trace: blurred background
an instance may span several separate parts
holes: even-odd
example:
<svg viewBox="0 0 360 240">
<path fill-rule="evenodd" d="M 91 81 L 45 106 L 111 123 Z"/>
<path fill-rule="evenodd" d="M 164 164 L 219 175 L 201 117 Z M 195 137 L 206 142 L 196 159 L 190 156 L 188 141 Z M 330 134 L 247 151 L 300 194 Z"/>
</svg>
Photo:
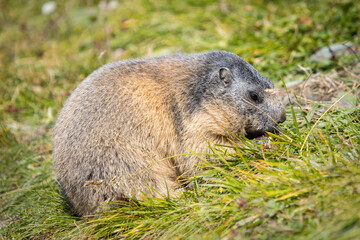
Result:
<svg viewBox="0 0 360 240">
<path fill-rule="evenodd" d="M 265 75 L 276 82 L 282 77 L 286 80 L 305 75 L 300 67 L 311 68 L 312 72 L 322 71 L 339 67 L 347 63 L 346 59 L 353 59 L 353 54 L 342 54 L 314 61 L 310 58 L 318 50 L 336 43 L 350 42 L 354 46 L 359 45 L 360 4 L 354 0 L 271 1 L 252 0 L 236 1 L 219 0 L 193 1 L 117 0 L 101 1 L 89 0 L 75 1 L 1 0 L 0 5 L 0 89 L 1 96 L 0 109 L 3 113 L 2 118 L 28 118 L 51 122 L 66 98 L 78 83 L 98 67 L 109 62 L 123 59 L 155 56 L 183 52 L 189 53 L 213 50 L 226 50 L 239 55 L 252 64 Z"/>
<path fill-rule="evenodd" d="M 353 0 L 310 0 L 306 1 L 268 0 L 183 0 L 179 1 L 161 0 L 71 0 L 67 1 L 19 0 L 0 0 L 0 190 L 0 228 L 8 224 L 9 215 L 21 212 L 30 216 L 28 221 L 25 215 L 19 215 L 18 219 L 12 218 L 13 222 L 22 219 L 14 230 L 33 222 L 35 218 L 42 219 L 45 204 L 52 211 L 66 207 L 59 196 L 57 187 L 53 180 L 51 152 L 51 131 L 57 115 L 68 96 L 83 79 L 97 68 L 109 62 L 132 58 L 150 57 L 176 53 L 190 53 L 214 50 L 225 50 L 237 54 L 252 64 L 264 75 L 268 77 L 274 82 L 276 87 L 282 87 L 281 77 L 286 82 L 302 81 L 312 74 L 351 69 L 352 76 L 358 76 L 360 33 L 360 2 Z M 25 189 L 44 191 L 42 196 L 33 194 Z M 27 228 L 29 236 L 32 230 Z"/>
</svg>

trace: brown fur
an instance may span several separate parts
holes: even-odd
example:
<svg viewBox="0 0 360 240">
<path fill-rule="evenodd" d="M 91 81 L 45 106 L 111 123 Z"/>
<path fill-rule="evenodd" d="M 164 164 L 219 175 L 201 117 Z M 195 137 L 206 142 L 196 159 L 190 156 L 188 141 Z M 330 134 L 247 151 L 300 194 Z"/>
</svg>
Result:
<svg viewBox="0 0 360 240">
<path fill-rule="evenodd" d="M 271 83 L 243 60 L 235 55 L 225 52 L 211 52 L 199 54 L 166 56 L 157 58 L 122 61 L 109 64 L 96 71 L 83 81 L 68 99 L 59 115 L 54 131 L 53 153 L 55 173 L 64 193 L 78 215 L 84 215 L 97 211 L 100 203 L 130 197 L 140 198 L 144 194 L 161 195 L 174 194 L 179 185 L 179 177 L 191 174 L 198 160 L 194 154 L 170 158 L 172 156 L 190 152 L 205 152 L 209 149 L 206 139 L 214 142 L 225 141 L 229 136 L 229 132 L 255 136 L 272 130 L 277 123 L 285 120 L 284 109 L 275 94 L 268 90 L 273 87 Z M 262 105 L 253 103 L 249 100 L 247 88 L 255 88 L 264 99 Z M 225 74 L 222 81 L 219 69 L 224 69 Z M 232 85 L 227 87 L 228 79 Z"/>
</svg>

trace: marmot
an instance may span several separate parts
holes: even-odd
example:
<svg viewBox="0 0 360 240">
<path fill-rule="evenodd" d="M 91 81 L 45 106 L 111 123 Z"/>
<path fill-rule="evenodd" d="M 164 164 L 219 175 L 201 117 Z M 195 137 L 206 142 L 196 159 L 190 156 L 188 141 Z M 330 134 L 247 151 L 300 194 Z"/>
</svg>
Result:
<svg viewBox="0 0 360 240">
<path fill-rule="evenodd" d="M 231 133 L 240 133 L 247 137 L 252 138 L 274 131 L 276 124 L 285 121 L 285 112 L 282 102 L 272 90 L 273 84 L 246 61 L 234 54 L 222 51 L 192 54 L 180 54 L 144 59 L 137 59 L 110 63 L 96 70 L 81 83 L 69 97 L 59 115 L 54 128 L 53 151 L 55 174 L 64 194 L 78 215 L 86 215 L 98 210 L 100 203 L 122 199 L 128 197 L 139 198 L 145 194 L 160 195 L 172 194 L 179 185 L 178 177 L 191 174 L 199 160 L 195 155 L 184 155 L 171 158 L 168 157 L 191 152 L 207 152 L 209 144 L 206 139 L 216 143 L 227 143 Z"/>
</svg>

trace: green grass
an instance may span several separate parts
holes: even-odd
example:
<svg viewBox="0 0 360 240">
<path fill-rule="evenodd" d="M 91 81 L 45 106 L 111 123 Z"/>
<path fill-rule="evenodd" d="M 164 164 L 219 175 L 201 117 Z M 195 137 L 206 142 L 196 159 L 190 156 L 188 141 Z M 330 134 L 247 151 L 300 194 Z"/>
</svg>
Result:
<svg viewBox="0 0 360 240">
<path fill-rule="evenodd" d="M 332 112 L 326 118 L 335 118 L 335 121 L 323 120 L 323 127 L 316 127 L 306 143 L 306 147 L 301 152 L 301 143 L 306 139 L 308 128 L 301 129 L 299 133 L 285 127 L 283 136 L 273 136 L 274 149 L 268 150 L 262 145 L 256 145 L 252 142 L 244 141 L 244 146 L 234 145 L 235 153 L 229 153 L 229 148 L 220 146 L 212 148 L 213 152 L 203 163 L 204 171 L 194 179 L 194 187 L 179 199 L 149 199 L 144 202 L 133 202 L 117 209 L 102 213 L 93 219 L 84 223 L 85 231 L 93 236 L 100 237 L 116 237 L 125 236 L 132 240 L 143 237 L 170 239 L 181 237 L 192 239 L 197 238 L 211 239 L 221 238 L 244 237 L 252 239 L 267 239 L 271 238 L 287 239 L 291 238 L 316 239 L 354 239 L 360 235 L 360 168 L 359 160 L 360 148 L 359 126 L 360 111 L 354 109 L 347 113 Z M 346 119 L 346 123 L 339 120 Z"/>
<path fill-rule="evenodd" d="M 359 70 L 353 67 L 358 58 L 350 55 L 322 63 L 313 63 L 308 60 L 316 49 L 337 42 L 350 41 L 359 46 L 360 5 L 353 1 L 299 1 L 292 3 L 288 1 L 162 1 L 122 1 L 116 10 L 99 12 L 98 1 L 59 1 L 56 12 L 47 16 L 41 15 L 42 1 L 5 0 L 0 2 L 0 214 L 0 239 L 83 238 L 107 238 L 126 237 L 130 239 L 145 238 L 184 239 L 360 239 L 360 112 L 359 107 L 344 109 L 322 103 L 314 103 L 308 108 L 288 108 L 288 120 L 282 126 L 284 134 L 271 137 L 271 149 L 244 139 L 242 144 L 231 146 L 213 146 L 207 157 L 201 155 L 203 170 L 192 179 L 192 189 L 188 190 L 178 199 L 149 199 L 121 204 L 122 208 L 108 209 L 92 218 L 75 218 L 61 195 L 52 171 L 51 144 L 52 128 L 57 115 L 66 99 L 79 82 L 98 67 L 111 61 L 136 57 L 153 56 L 178 52 L 195 52 L 221 49 L 236 53 L 251 63 L 278 86 L 282 85 L 280 79 L 307 78 L 300 66 L 311 68 L 313 73 L 351 69 L 340 77 L 350 86 L 356 83 Z"/>
</svg>

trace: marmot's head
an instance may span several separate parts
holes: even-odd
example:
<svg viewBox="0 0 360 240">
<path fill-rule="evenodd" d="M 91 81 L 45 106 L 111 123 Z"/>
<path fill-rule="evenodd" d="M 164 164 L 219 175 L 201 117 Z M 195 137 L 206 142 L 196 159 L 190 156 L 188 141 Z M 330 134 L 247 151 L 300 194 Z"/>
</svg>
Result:
<svg viewBox="0 0 360 240">
<path fill-rule="evenodd" d="M 278 123 L 283 123 L 286 119 L 286 113 L 281 99 L 273 88 L 273 84 L 248 63 L 236 55 L 225 52 L 214 52 L 208 54 L 207 58 L 210 59 L 206 67 L 208 74 L 206 78 L 207 84 L 206 90 L 202 93 L 204 98 L 200 106 L 208 116 L 209 123 L 212 127 L 206 130 L 212 134 L 222 136 L 226 136 L 230 133 L 240 133 L 249 138 L 254 138 L 262 135 L 266 132 L 277 132 L 276 127 Z M 222 127 L 214 127 L 215 124 Z"/>
</svg>

